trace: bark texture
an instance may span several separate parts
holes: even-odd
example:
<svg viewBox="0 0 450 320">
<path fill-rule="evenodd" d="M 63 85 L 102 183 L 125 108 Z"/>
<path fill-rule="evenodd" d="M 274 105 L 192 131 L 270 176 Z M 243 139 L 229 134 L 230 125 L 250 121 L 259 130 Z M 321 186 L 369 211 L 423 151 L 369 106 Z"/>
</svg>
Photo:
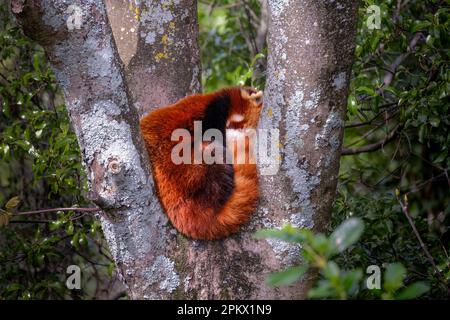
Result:
<svg viewBox="0 0 450 320">
<path fill-rule="evenodd" d="M 138 110 L 140 116 L 144 115 L 155 108 L 171 104 L 188 95 L 201 91 L 200 79 L 201 75 L 200 58 L 198 39 L 197 0 L 158 0 L 128 1 L 106 0 L 105 2 L 110 22 L 119 54 L 125 66 L 125 75 L 133 102 Z"/>
<path fill-rule="evenodd" d="M 317 231 L 323 231 L 329 220 L 330 212 L 336 189 L 350 75 L 354 49 L 357 21 L 357 0 L 320 1 L 314 0 L 268 0 L 270 10 L 268 72 L 264 101 L 265 108 L 260 126 L 265 129 L 276 128 L 280 130 L 280 149 L 282 158 L 279 173 L 274 176 L 262 176 L 261 187 L 262 191 L 260 214 L 270 216 L 262 225 L 268 227 L 276 227 L 288 222 L 295 226 L 312 228 Z M 298 248 L 285 245 L 277 241 L 269 241 L 280 265 L 291 264 L 298 260 Z M 303 283 L 299 283 L 297 289 L 282 289 L 283 297 L 295 297 L 296 290 L 300 298 L 304 297 L 310 285 L 311 274 Z"/>
<path fill-rule="evenodd" d="M 261 228 L 279 227 L 288 222 L 296 226 L 313 228 L 321 232 L 329 220 L 330 212 L 336 189 L 344 120 L 356 30 L 357 14 L 357 1 L 269 0 L 268 4 L 270 15 L 268 44 L 269 48 L 267 85 L 265 90 L 264 109 L 260 125 L 260 129 L 279 130 L 281 162 L 277 175 L 265 175 L 273 171 L 273 164 L 259 164 L 262 194 L 259 208 L 252 220 L 239 234 L 219 242 L 186 242 L 182 256 L 187 263 L 184 278 L 190 279 L 184 289 L 187 297 L 245 299 L 296 299 L 304 298 L 312 283 L 315 274 L 308 274 L 303 281 L 289 287 L 279 288 L 268 288 L 263 281 L 269 273 L 299 262 L 299 248 L 276 240 L 255 240 L 253 236 L 255 231 Z"/>
<path fill-rule="evenodd" d="M 139 133 L 138 115 L 130 100 L 127 87 L 124 80 L 123 68 L 114 43 L 103 2 L 99 0 L 84 0 L 75 2 L 76 8 L 68 9 L 71 4 L 65 1 L 12 1 L 12 8 L 25 33 L 43 46 L 65 96 L 68 111 L 79 142 L 90 185 L 90 198 L 104 210 L 100 217 L 103 230 L 119 272 L 122 276 L 132 298 L 169 298 L 171 293 L 179 286 L 180 282 L 173 260 L 168 256 L 167 245 L 168 224 L 155 195 L 145 147 Z M 76 12 L 81 12 L 81 23 L 74 22 Z"/>
<path fill-rule="evenodd" d="M 121 39 L 117 37 L 116 17 L 110 10 L 121 1 L 106 1 L 122 58 L 126 65 L 128 83 L 112 35 L 105 6 L 101 0 L 79 0 L 73 2 L 82 10 L 82 23 L 79 29 L 68 29 L 69 3 L 65 1 L 37 0 L 14 0 L 14 11 L 26 34 L 43 45 L 66 97 L 67 105 L 82 151 L 90 182 L 92 198 L 105 212 L 100 216 L 104 232 L 117 265 L 132 298 L 260 299 L 264 298 L 287 299 L 304 297 L 310 285 L 309 279 L 287 288 L 268 288 L 263 280 L 269 273 L 299 261 L 299 249 L 277 241 L 253 239 L 254 232 L 263 227 L 278 227 L 286 222 L 321 230 L 327 221 L 336 185 L 350 68 L 352 58 L 356 23 L 356 0 L 317 1 L 313 0 L 269 0 L 268 5 L 270 11 L 268 78 L 261 128 L 278 129 L 280 133 L 280 170 L 276 176 L 261 175 L 262 204 L 250 222 L 240 233 L 222 241 L 192 241 L 182 236 L 173 229 L 165 216 L 155 195 L 146 152 L 139 133 L 137 108 L 142 114 L 158 105 L 164 105 L 199 89 L 198 53 L 190 52 L 196 49 L 196 39 L 185 39 L 187 47 L 181 47 L 179 35 L 170 34 L 170 29 L 197 28 L 190 24 L 196 19 L 194 5 L 187 11 L 177 11 L 181 5 L 189 6 L 194 1 L 140 1 L 148 10 L 144 19 L 144 9 L 133 12 L 139 17 L 135 26 L 139 30 L 135 44 L 120 48 Z M 169 15 L 165 2 L 175 10 Z M 268 169 L 260 164 L 260 173 Z"/>
</svg>

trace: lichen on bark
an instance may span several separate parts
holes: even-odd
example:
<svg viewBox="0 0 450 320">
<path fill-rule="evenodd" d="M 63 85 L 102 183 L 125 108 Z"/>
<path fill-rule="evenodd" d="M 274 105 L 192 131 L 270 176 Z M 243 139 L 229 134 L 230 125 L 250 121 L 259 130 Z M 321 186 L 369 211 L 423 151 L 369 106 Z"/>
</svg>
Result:
<svg viewBox="0 0 450 320">
<path fill-rule="evenodd" d="M 256 299 L 269 298 L 288 299 L 304 297 L 315 274 L 308 274 L 304 281 L 285 288 L 266 287 L 265 277 L 271 272 L 299 262 L 299 248 L 276 241 L 257 240 L 253 237 L 256 230 L 267 227 L 278 227 L 287 222 L 300 227 L 312 227 L 321 232 L 327 223 L 336 185 L 347 91 L 355 34 L 357 1 L 269 0 L 268 5 L 270 13 L 268 70 L 263 113 L 260 128 L 280 130 L 281 167 L 277 175 L 260 175 L 261 198 L 259 208 L 250 221 L 239 233 L 221 241 L 194 241 L 179 235 L 169 223 L 157 199 L 146 150 L 139 132 L 139 116 L 154 108 L 172 103 L 186 95 L 200 90 L 200 70 L 196 13 L 196 2 L 192 0 L 118 2 L 94 0 L 80 0 L 76 3 L 83 11 L 81 27 L 69 31 L 66 25 L 69 1 L 32 0 L 12 0 L 20 10 L 15 12 L 26 34 L 38 41 L 44 48 L 65 96 L 71 120 L 79 141 L 89 178 L 92 198 L 104 211 L 101 217 L 103 230 L 119 271 L 128 287 L 131 298 L 163 299 L 167 298 L 232 299 Z M 128 43 L 120 33 L 126 31 L 134 35 Z M 127 10 L 123 20 L 117 20 L 121 10 Z M 114 30 L 115 42 L 109 22 Z"/>
<path fill-rule="evenodd" d="M 69 30 L 66 22 L 70 15 L 68 11 L 69 2 L 43 1 L 26 1 L 17 6 L 16 17 L 23 27 L 25 33 L 43 46 L 60 85 L 63 90 L 70 117 L 82 152 L 84 164 L 88 172 L 90 195 L 93 201 L 104 210 L 100 217 L 104 233 L 115 262 L 132 298 L 167 298 L 179 283 L 172 259 L 167 256 L 166 248 L 168 239 L 166 231 L 168 221 L 161 209 L 155 194 L 153 181 L 150 172 L 146 149 L 139 133 L 139 119 L 136 110 L 130 101 L 121 63 L 112 36 L 112 32 L 107 22 L 105 8 L 102 1 L 88 0 L 78 1 L 77 5 L 83 14 L 80 27 Z M 157 281 L 149 280 L 149 274 L 154 275 L 164 275 L 165 280 Z"/>
<path fill-rule="evenodd" d="M 197 0 L 167 0 L 117 1 L 107 0 L 106 3 L 115 39 L 121 57 L 125 64 L 125 72 L 127 81 L 133 101 L 140 115 L 144 115 L 155 108 L 171 104 L 187 95 L 200 92 L 201 88 L 200 79 L 201 71 L 198 39 Z"/>
</svg>

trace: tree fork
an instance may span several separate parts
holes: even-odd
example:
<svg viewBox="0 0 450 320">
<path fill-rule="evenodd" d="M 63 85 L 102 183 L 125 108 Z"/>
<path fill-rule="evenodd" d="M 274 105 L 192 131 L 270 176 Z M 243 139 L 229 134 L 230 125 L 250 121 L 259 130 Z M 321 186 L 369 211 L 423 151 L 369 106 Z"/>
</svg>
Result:
<svg viewBox="0 0 450 320">
<path fill-rule="evenodd" d="M 75 3 L 83 12 L 80 28 L 67 29 L 68 7 L 60 2 L 47 0 L 21 1 L 12 1 L 13 9 L 25 32 L 43 46 L 64 93 L 71 120 L 78 138 L 89 179 L 92 199 L 105 212 L 101 216 L 102 226 L 112 254 L 132 298 L 260 299 L 265 298 L 288 299 L 305 297 L 315 274 L 309 274 L 304 281 L 285 288 L 268 288 L 264 280 L 269 273 L 299 262 L 299 249 L 276 241 L 253 239 L 254 232 L 260 228 L 281 226 L 285 222 L 322 231 L 328 220 L 336 186 L 346 101 L 356 26 L 357 1 L 337 1 L 324 3 L 314 0 L 295 1 L 283 0 L 269 0 L 268 5 L 270 14 L 268 83 L 266 88 L 264 113 L 261 120 L 261 128 L 280 129 L 281 168 L 277 175 L 261 177 L 261 205 L 249 224 L 237 234 L 222 241 L 192 241 L 177 233 L 168 222 L 155 195 L 146 152 L 139 133 L 138 112 L 133 104 L 137 99 L 135 84 L 125 83 L 124 68 L 119 58 L 102 0 L 80 0 Z M 139 86 L 145 101 L 158 101 L 161 93 L 151 88 L 159 82 L 156 77 Z M 187 65 L 179 64 L 171 73 Z"/>
</svg>

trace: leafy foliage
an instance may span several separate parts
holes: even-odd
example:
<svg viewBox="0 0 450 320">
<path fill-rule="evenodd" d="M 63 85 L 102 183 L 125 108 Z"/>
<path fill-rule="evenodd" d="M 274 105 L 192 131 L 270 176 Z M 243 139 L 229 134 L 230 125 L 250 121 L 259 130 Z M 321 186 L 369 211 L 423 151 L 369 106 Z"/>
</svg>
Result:
<svg viewBox="0 0 450 320">
<path fill-rule="evenodd" d="M 203 73 L 202 84 L 205 92 L 213 91 L 226 86 L 246 85 L 263 88 L 264 82 L 264 74 L 257 75 L 258 66 L 261 66 L 260 60 L 264 60 L 264 49 L 256 54 L 252 55 L 248 42 L 254 42 L 254 36 L 256 33 L 255 26 L 251 17 L 260 15 L 259 1 L 255 0 L 244 1 L 226 0 L 216 1 L 207 0 L 199 2 L 199 13 L 200 35 L 201 52 Z"/>
<path fill-rule="evenodd" d="M 384 281 L 383 286 L 374 290 L 368 290 L 365 283 L 370 279 L 364 279 L 361 268 L 342 270 L 338 265 L 335 260 L 338 255 L 353 246 L 359 240 L 364 228 L 362 220 L 358 218 L 350 218 L 342 223 L 329 237 L 322 234 L 314 234 L 311 230 L 297 228 L 287 225 L 279 230 L 261 230 L 255 235 L 260 238 L 275 238 L 295 244 L 301 245 L 302 259 L 303 263 L 299 266 L 290 267 L 283 271 L 272 274 L 267 279 L 268 285 L 275 286 L 289 285 L 298 280 L 310 269 L 318 269 L 322 277 L 308 293 L 308 297 L 312 299 L 334 298 L 345 299 L 357 297 L 362 292 L 373 298 L 392 299 L 412 299 L 420 296 L 429 290 L 428 285 L 422 282 L 415 282 L 405 287 L 404 282 L 407 270 L 399 263 L 388 265 L 383 275 Z"/>
<path fill-rule="evenodd" d="M 342 158 L 338 196 L 335 202 L 331 230 L 350 216 L 361 217 L 367 226 L 359 246 L 345 253 L 338 259 L 338 263 L 348 268 L 366 266 L 373 264 L 381 265 L 394 261 L 401 262 L 408 271 L 408 281 L 425 279 L 430 285 L 429 297 L 447 297 L 450 275 L 449 244 L 450 182 L 449 175 L 450 159 L 448 151 L 450 144 L 449 75 L 449 9 L 440 1 L 388 1 L 380 4 L 373 1 L 362 1 L 355 60 L 348 109 L 348 118 L 344 145 L 354 148 L 383 140 L 390 131 L 398 128 L 392 140 L 387 141 L 372 153 L 358 153 Z M 396 188 L 400 197 L 407 196 L 409 204 L 409 211 L 414 223 L 440 270 L 441 278 L 426 257 L 397 200 Z M 373 4 L 380 5 L 381 13 L 381 30 L 369 30 L 365 24 L 367 18 L 366 7 Z"/>
</svg>

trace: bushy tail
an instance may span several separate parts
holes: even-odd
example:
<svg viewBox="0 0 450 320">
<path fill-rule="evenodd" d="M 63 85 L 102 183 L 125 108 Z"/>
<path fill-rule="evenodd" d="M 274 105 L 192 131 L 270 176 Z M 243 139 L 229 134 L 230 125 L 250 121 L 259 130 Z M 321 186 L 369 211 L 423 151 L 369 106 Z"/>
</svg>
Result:
<svg viewBox="0 0 450 320">
<path fill-rule="evenodd" d="M 186 200 L 178 205 L 167 210 L 168 215 L 176 228 L 185 235 L 194 239 L 209 240 L 214 240 L 223 238 L 238 231 L 239 227 L 248 221 L 252 213 L 256 209 L 258 200 L 258 182 L 256 165 L 252 164 L 240 164 L 234 166 L 234 186 L 233 191 L 228 199 L 225 203 L 219 210 L 206 206 L 196 201 Z"/>
<path fill-rule="evenodd" d="M 241 225 L 247 222 L 257 206 L 258 198 L 259 194 L 258 187 L 257 169 L 255 164 L 240 164 L 238 165 L 234 165 L 235 181 L 235 187 L 230 197 L 221 210 L 217 213 L 216 220 L 217 238 L 224 237 L 237 231 Z"/>
</svg>

